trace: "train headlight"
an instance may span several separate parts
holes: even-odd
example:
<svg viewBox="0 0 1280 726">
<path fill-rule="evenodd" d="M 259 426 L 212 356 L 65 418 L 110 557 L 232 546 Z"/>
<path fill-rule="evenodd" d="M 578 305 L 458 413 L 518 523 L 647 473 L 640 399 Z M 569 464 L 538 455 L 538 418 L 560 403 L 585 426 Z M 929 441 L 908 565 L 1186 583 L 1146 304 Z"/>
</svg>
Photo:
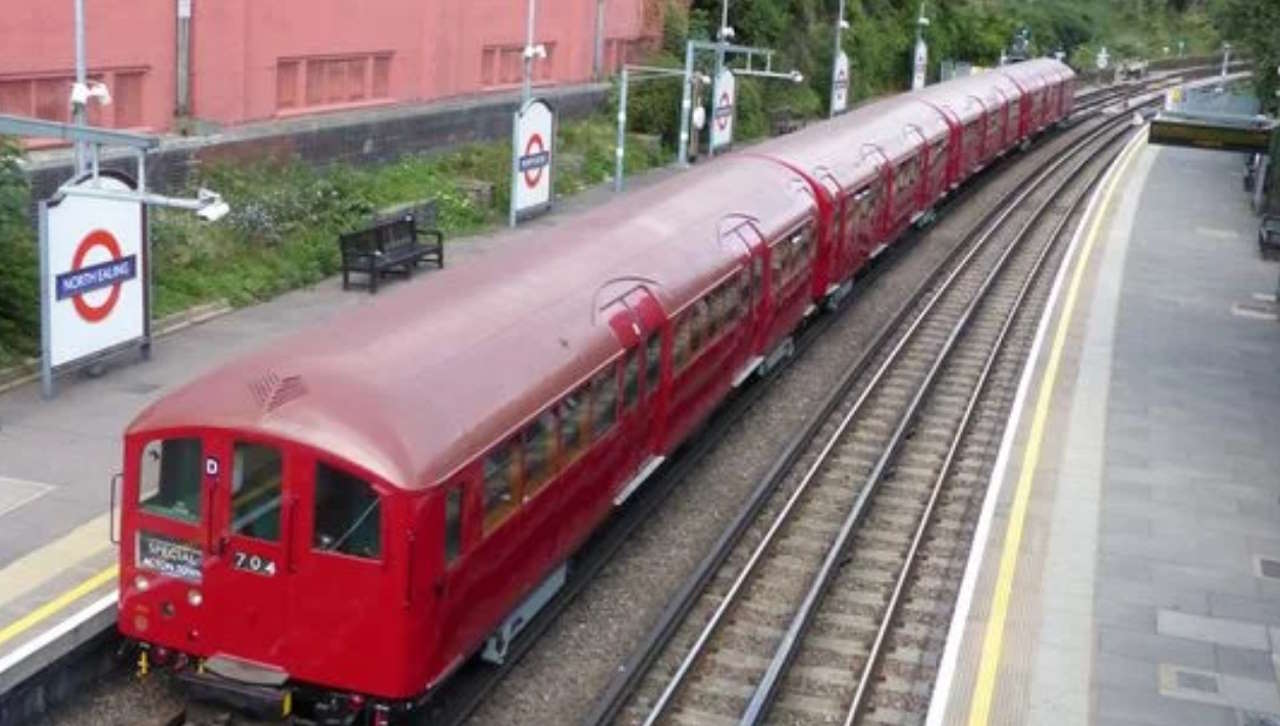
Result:
<svg viewBox="0 0 1280 726">
<path fill-rule="evenodd" d="M 203 600 L 201 592 L 195 589 L 190 589 L 187 594 L 187 602 L 193 607 L 198 607 L 202 604 Z"/>
<path fill-rule="evenodd" d="M 150 588 L 150 583 L 146 577 L 140 574 L 135 576 L 134 583 L 135 587 L 140 591 L 146 591 Z"/>
</svg>

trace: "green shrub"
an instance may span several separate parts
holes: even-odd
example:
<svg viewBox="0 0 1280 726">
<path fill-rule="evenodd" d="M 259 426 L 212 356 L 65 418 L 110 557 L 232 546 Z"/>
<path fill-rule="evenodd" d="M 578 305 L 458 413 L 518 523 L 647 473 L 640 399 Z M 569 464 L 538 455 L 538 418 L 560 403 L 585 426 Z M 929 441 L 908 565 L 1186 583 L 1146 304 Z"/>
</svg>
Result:
<svg viewBox="0 0 1280 726">
<path fill-rule="evenodd" d="M 0 138 L 0 366 L 9 365 L 38 352 L 39 320 L 39 292 L 37 247 L 31 221 L 28 216 L 30 197 L 27 181 L 18 163 L 20 152 L 17 146 L 8 139 Z"/>
</svg>

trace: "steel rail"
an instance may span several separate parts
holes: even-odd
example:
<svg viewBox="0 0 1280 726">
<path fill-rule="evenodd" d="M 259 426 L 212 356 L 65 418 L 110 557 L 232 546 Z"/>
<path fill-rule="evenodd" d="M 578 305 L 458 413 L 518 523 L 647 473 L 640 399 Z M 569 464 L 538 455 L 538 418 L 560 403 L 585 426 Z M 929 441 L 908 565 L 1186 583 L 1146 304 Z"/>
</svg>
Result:
<svg viewBox="0 0 1280 726">
<path fill-rule="evenodd" d="M 1081 170 L 1096 157 L 1095 153 L 1078 162 L 1061 182 L 1053 185 L 1051 195 L 1039 203 L 1030 216 L 1018 229 L 1013 240 L 1001 253 L 955 324 L 897 424 L 890 438 L 845 518 L 799 608 L 793 615 L 787 630 L 776 648 L 764 675 L 754 689 L 740 723 L 754 725 L 762 721 L 832 580 L 851 538 L 862 522 L 870 503 L 913 426 L 940 373 L 949 362 L 959 342 L 968 330 L 977 310 L 985 304 L 998 279 L 1002 277 L 1015 253 L 1021 250 L 1060 192 L 1074 182 Z M 837 434 L 823 451 L 823 459 L 844 432 L 849 416 L 843 421 Z M 1082 145 L 1069 158 L 1074 158 L 1087 147 Z M 1050 168 L 1055 171 L 1061 164 Z"/>
<path fill-rule="evenodd" d="M 816 462 L 809 467 L 801 481 L 773 522 L 732 585 L 719 604 L 643 722 L 647 726 L 656 722 L 662 715 L 729 609 L 734 603 L 738 594 L 798 501 L 807 490 L 817 472 L 856 415 L 860 413 L 865 402 L 897 360 L 903 349 L 936 306 L 942 295 L 959 276 L 1011 214 L 1053 174 L 1090 143 L 1109 129 L 1113 121 L 1087 133 L 1077 146 L 1045 167 L 1027 184 L 1015 190 L 1004 198 L 1000 210 L 977 227 L 981 234 L 971 236 L 976 242 L 965 241 L 971 246 L 943 281 L 939 291 L 934 294 L 876 371 L 851 409 L 842 419 L 836 431 L 824 445 Z M 833 410 L 841 401 L 837 398 L 832 405 Z"/>
<path fill-rule="evenodd" d="M 1097 172 L 1093 179 L 1076 194 L 1068 210 L 1059 217 L 1049 234 L 1049 242 L 1044 245 L 1026 276 L 1004 320 L 966 404 L 962 417 L 931 490 L 930 496 L 906 554 L 906 561 L 896 581 L 875 639 L 866 659 L 853 699 L 846 713 L 843 726 L 852 726 L 861 712 L 872 676 L 877 666 L 890 629 L 902 603 L 902 596 L 916 564 L 919 550 L 961 445 L 968 434 L 979 402 L 985 393 L 997 360 L 1004 350 L 1008 335 L 1029 294 L 1051 253 L 1056 247 L 1064 229 L 1071 218 L 1080 210 L 1088 192 L 1095 187 L 1102 175 Z M 1104 142 L 1095 155 L 1083 161 L 1062 186 L 1069 184 L 1093 161 L 1099 158 L 1128 132 L 1120 131 Z M 1037 216 L 1043 213 L 1053 200 L 1049 200 L 1037 212 Z M 1027 233 L 1037 223 L 1027 224 Z"/>
<path fill-rule="evenodd" d="M 995 220 L 1018 193 L 1018 187 L 1004 193 L 935 269 L 905 298 L 903 303 L 876 332 L 864 353 L 842 372 L 830 395 L 787 443 L 771 468 L 763 475 L 734 520 L 724 531 L 690 578 L 686 581 L 643 641 L 646 645 L 633 651 L 616 675 L 603 690 L 588 715 L 582 720 L 583 724 L 605 724 L 614 720 L 651 666 L 686 617 L 700 595 L 790 471 L 805 449 L 870 366 L 879 350 L 887 346 L 917 304 L 955 262 L 983 229 Z M 970 186 L 950 203 L 957 203 L 982 188 Z M 1005 157 L 997 161 L 981 174 L 993 173 L 1009 160 Z M 905 246 L 899 243 L 877 261 L 896 254 Z"/>
</svg>

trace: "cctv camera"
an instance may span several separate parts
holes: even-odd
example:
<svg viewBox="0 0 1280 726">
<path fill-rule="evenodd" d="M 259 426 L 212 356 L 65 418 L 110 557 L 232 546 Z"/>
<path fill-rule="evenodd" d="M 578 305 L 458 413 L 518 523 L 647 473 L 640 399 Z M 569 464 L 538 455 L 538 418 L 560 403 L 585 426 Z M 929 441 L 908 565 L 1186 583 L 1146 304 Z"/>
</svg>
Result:
<svg viewBox="0 0 1280 726">
<path fill-rule="evenodd" d="M 216 222 L 230 212 L 230 206 L 219 198 L 218 200 L 204 206 L 196 211 L 197 216 L 204 221 L 209 222 Z"/>
<path fill-rule="evenodd" d="M 842 18 L 839 22 L 840 29 L 844 30 L 848 30 L 851 26 L 849 22 Z"/>
<path fill-rule="evenodd" d="M 797 71 L 793 71 L 791 75 L 793 82 L 798 84 L 803 82 L 804 78 L 803 74 Z"/>
<path fill-rule="evenodd" d="M 112 101 L 109 89 L 106 85 L 100 82 L 92 81 L 88 81 L 89 93 L 89 97 L 97 99 L 102 105 L 110 105 Z"/>
<path fill-rule="evenodd" d="M 526 46 L 524 50 L 524 57 L 526 60 L 535 59 L 545 59 L 547 56 L 545 45 L 541 44 Z"/>
<path fill-rule="evenodd" d="M 735 37 L 735 32 L 733 28 L 729 26 L 722 26 L 719 32 L 722 39 L 726 40 L 731 39 Z"/>
<path fill-rule="evenodd" d="M 72 84 L 70 99 L 71 105 L 84 106 L 92 99 L 97 99 L 102 105 L 108 105 L 112 102 L 109 90 L 102 82 L 90 81 L 86 83 L 76 82 Z"/>
<path fill-rule="evenodd" d="M 206 222 L 214 222 L 220 219 L 230 212 L 230 206 L 221 198 L 220 194 L 205 188 L 198 188 L 196 198 L 202 204 L 196 211 L 197 216 Z"/>
</svg>

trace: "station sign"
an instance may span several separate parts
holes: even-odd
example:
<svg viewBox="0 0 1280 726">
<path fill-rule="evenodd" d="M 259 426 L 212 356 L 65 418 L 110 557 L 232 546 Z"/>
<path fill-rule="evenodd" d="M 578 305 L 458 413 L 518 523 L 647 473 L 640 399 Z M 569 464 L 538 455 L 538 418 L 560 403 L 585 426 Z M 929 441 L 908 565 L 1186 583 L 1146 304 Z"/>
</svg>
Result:
<svg viewBox="0 0 1280 726">
<path fill-rule="evenodd" d="M 835 115 L 843 112 L 847 109 L 848 103 L 849 79 L 849 60 L 847 54 L 842 50 L 836 54 L 833 71 L 831 98 L 831 114 Z"/>
<path fill-rule="evenodd" d="M 550 106 L 542 99 L 531 99 L 524 107 L 515 113 L 513 124 L 513 153 L 511 195 L 511 220 L 513 224 L 520 219 L 530 217 L 550 208 L 552 200 L 552 180 L 555 128 L 555 115 Z"/>
<path fill-rule="evenodd" d="M 714 82 L 712 100 L 712 111 L 710 123 L 710 147 L 713 152 L 732 144 L 736 109 L 736 78 L 730 70 L 726 68 L 721 70 Z"/>
<path fill-rule="evenodd" d="M 41 248 L 42 318 L 44 350 L 43 363 L 51 369 L 62 367 L 135 342 L 145 341 L 148 330 L 148 298 L 144 204 L 136 200 L 107 199 L 63 194 L 40 205 Z M 96 178 L 82 178 L 70 186 L 132 193 L 136 186 L 123 174 L 104 172 Z"/>
<path fill-rule="evenodd" d="M 926 80 L 927 62 L 928 54 L 927 43 L 920 37 L 915 46 L 913 63 L 912 90 L 919 90 L 924 88 Z"/>
</svg>

